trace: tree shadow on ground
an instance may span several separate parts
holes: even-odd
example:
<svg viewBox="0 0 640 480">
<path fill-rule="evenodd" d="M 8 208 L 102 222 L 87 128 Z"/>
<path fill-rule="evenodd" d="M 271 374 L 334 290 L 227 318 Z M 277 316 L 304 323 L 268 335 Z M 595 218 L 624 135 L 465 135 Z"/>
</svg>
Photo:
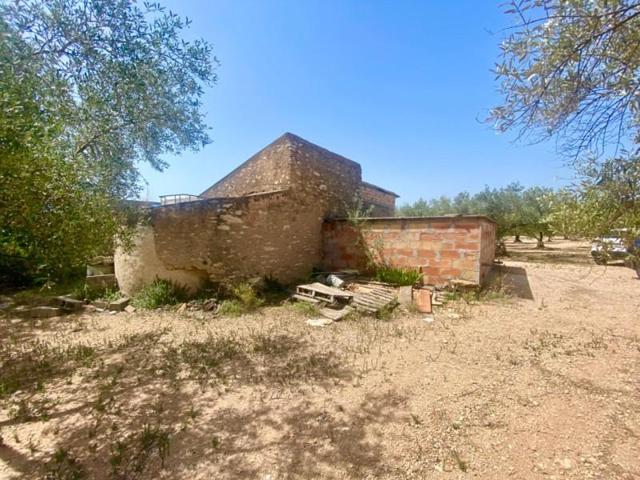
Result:
<svg viewBox="0 0 640 480">
<path fill-rule="evenodd" d="M 590 253 L 590 247 L 587 245 L 578 245 L 567 248 L 559 242 L 555 243 L 546 243 L 544 249 L 537 249 L 535 242 L 524 242 L 520 243 L 509 243 L 507 246 L 507 258 L 511 260 L 516 261 L 539 263 L 550 263 L 580 265 L 593 265 L 594 263 Z"/>
<path fill-rule="evenodd" d="M 9 445 L 0 446 L 0 458 L 23 478 L 37 478 L 53 466 L 50 451 L 62 449 L 81 466 L 88 478 L 156 478 L 164 462 L 169 477 L 189 476 L 202 469 L 227 478 L 250 478 L 274 468 L 292 478 L 312 478 L 324 471 L 347 471 L 358 477 L 382 469 L 379 442 L 371 443 L 369 425 L 393 421 L 404 399 L 393 393 L 369 395 L 352 411 L 328 407 L 334 398 L 330 393 L 338 384 L 351 381 L 356 375 L 337 352 L 320 350 L 297 337 L 269 332 L 252 335 L 246 344 L 230 339 L 215 343 L 208 339 L 199 343 L 182 345 L 177 349 L 163 346 L 153 337 L 137 339 L 102 354 L 98 367 L 83 372 L 80 380 L 57 378 L 45 391 L 56 391 L 56 385 L 66 384 L 65 399 L 58 399 L 46 422 L 39 427 L 55 431 L 54 444 L 31 456 Z M 10 427 L 33 421 L 14 419 L 2 424 Z M 170 442 L 170 449 L 163 453 L 160 442 L 164 435 Z M 308 401 L 305 392 L 315 392 L 315 401 Z"/>
</svg>

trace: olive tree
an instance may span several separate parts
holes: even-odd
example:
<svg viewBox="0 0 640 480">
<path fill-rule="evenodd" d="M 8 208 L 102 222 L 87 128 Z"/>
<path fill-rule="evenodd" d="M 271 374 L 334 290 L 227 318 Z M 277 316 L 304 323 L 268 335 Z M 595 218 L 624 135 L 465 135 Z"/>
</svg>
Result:
<svg viewBox="0 0 640 480">
<path fill-rule="evenodd" d="M 510 0 L 505 11 L 514 18 L 514 24 L 501 44 L 502 54 L 496 70 L 503 98 L 502 104 L 491 111 L 491 118 L 500 132 L 515 129 L 522 136 L 531 136 L 535 139 L 544 139 L 557 135 L 565 151 L 576 157 L 588 151 L 603 152 L 608 144 L 621 145 L 629 139 L 636 144 L 640 143 L 640 50 L 636 47 L 640 42 L 640 0 Z"/>
<path fill-rule="evenodd" d="M 190 22 L 154 3 L 137 4 L 126 0 L 18 0 L 0 4 L 0 103 L 3 113 L 0 123 L 0 187 L 3 195 L 0 201 L 0 254 L 2 259 L 18 258 L 29 268 L 47 275 L 60 276 L 93 255 L 108 250 L 112 238 L 122 230 L 124 216 L 123 199 L 135 198 L 140 188 L 139 164 L 146 161 L 158 170 L 166 167 L 161 155 L 201 147 L 210 141 L 202 110 L 201 98 L 205 88 L 215 83 L 216 60 L 208 43 L 202 40 L 186 41 L 180 36 Z"/>
</svg>

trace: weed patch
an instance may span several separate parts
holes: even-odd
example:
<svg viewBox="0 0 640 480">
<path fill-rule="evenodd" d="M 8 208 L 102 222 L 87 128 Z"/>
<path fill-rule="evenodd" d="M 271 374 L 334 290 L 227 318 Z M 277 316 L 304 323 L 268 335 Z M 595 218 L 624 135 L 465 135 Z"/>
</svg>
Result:
<svg viewBox="0 0 640 480">
<path fill-rule="evenodd" d="M 165 462 L 169 455 L 169 451 L 171 438 L 171 432 L 167 429 L 146 424 L 142 431 L 137 434 L 128 436 L 121 440 L 116 441 L 111 447 L 109 459 L 113 478 L 121 480 L 130 480 L 139 478 L 156 455 L 159 459 L 161 468 L 165 468 Z"/>
<path fill-rule="evenodd" d="M 47 462 L 46 471 L 44 475 L 44 480 L 80 480 L 87 478 L 85 470 L 79 462 L 72 456 L 68 450 L 60 448 L 53 455 L 51 459 Z"/>
<path fill-rule="evenodd" d="M 149 309 L 153 309 L 168 305 L 173 305 L 187 300 L 189 296 L 186 287 L 177 283 L 167 280 L 161 279 L 157 279 L 145 287 L 133 298 L 132 303 L 136 308 Z"/>
<path fill-rule="evenodd" d="M 90 365 L 95 357 L 95 351 L 93 347 L 82 345 L 72 345 L 64 348 L 60 347 L 53 347 L 43 342 L 33 342 L 29 348 L 12 348 L 5 344 L 0 345 L 0 398 L 10 395 L 19 390 L 41 390 L 46 381 L 62 376 L 69 375 L 77 368 Z"/>
<path fill-rule="evenodd" d="M 422 276 L 421 273 L 415 270 L 398 268 L 394 268 L 386 266 L 377 266 L 375 273 L 375 279 L 378 281 L 387 283 L 398 286 L 410 286 L 419 282 Z"/>
<path fill-rule="evenodd" d="M 218 312 L 220 315 L 229 316 L 239 316 L 243 314 L 252 312 L 261 307 L 264 303 L 264 299 L 259 298 L 254 288 L 248 283 L 242 283 L 232 287 L 231 292 L 234 298 L 225 300 L 221 303 Z"/>
</svg>

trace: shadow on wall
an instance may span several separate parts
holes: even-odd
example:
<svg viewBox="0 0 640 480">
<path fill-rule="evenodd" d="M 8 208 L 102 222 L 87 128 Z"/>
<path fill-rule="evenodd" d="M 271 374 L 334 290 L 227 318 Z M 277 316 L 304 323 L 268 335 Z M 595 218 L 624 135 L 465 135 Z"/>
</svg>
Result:
<svg viewBox="0 0 640 480">
<path fill-rule="evenodd" d="M 519 298 L 530 300 L 534 300 L 533 295 L 525 268 L 516 266 L 498 265 L 494 267 L 489 275 L 489 284 L 494 283 L 502 286 L 502 287 L 506 292 Z"/>
</svg>

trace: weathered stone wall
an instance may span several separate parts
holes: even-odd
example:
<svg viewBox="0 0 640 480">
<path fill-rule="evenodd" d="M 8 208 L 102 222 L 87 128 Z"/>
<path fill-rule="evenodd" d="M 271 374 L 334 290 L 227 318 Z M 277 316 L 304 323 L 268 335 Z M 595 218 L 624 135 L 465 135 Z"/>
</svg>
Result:
<svg viewBox="0 0 640 480">
<path fill-rule="evenodd" d="M 231 282 L 259 276 L 270 275 L 284 282 L 290 282 L 305 276 L 315 267 L 322 264 L 323 223 L 327 218 L 343 217 L 359 192 L 361 181 L 360 165 L 291 134 L 285 134 L 203 193 L 204 200 L 159 206 L 152 210 L 152 223 L 154 235 L 153 249 L 160 265 L 153 259 L 146 268 L 145 278 L 168 277 L 167 271 L 193 272 L 215 281 Z M 130 283 L 140 284 L 144 283 L 136 269 L 130 269 Z"/>
<path fill-rule="evenodd" d="M 308 142 L 293 135 L 290 139 L 291 162 L 290 181 L 292 195 L 302 204 L 320 209 L 322 218 L 319 227 L 325 218 L 338 217 L 344 217 L 349 207 L 351 207 L 357 195 L 361 179 L 361 168 L 359 164 Z M 317 240 L 317 245 L 321 246 L 321 235 Z"/>
<path fill-rule="evenodd" d="M 200 196 L 205 198 L 236 197 L 258 193 L 279 190 L 288 188 L 290 184 L 290 165 L 291 161 L 290 142 L 282 141 L 282 137 L 263 149 L 208 189 L 203 192 Z"/>
<path fill-rule="evenodd" d="M 144 286 L 150 283 L 157 278 L 171 280 L 187 287 L 192 292 L 196 291 L 207 277 L 207 273 L 199 269 L 168 269 L 160 259 L 156 250 L 154 231 L 150 226 L 139 227 L 135 236 L 133 249 L 126 251 L 121 248 L 117 248 L 114 255 L 114 267 L 119 289 L 127 295 L 134 295 Z"/>
<path fill-rule="evenodd" d="M 320 212 L 300 204 L 290 195 L 290 191 L 281 191 L 236 198 L 211 199 L 174 205 L 158 208 L 153 211 L 153 225 L 158 256 L 167 269 L 193 269 L 205 271 L 211 280 L 231 282 L 259 276 L 270 275 L 286 282 L 305 276 L 321 259 L 321 247 L 318 241 L 321 236 Z"/>
<path fill-rule="evenodd" d="M 495 224 L 484 217 L 434 217 L 430 218 L 417 218 L 369 219 L 359 232 L 346 220 L 325 221 L 323 232 L 323 242 L 324 268 L 331 270 L 347 268 L 366 269 L 369 256 L 376 262 L 393 267 L 418 269 L 423 273 L 424 283 L 434 285 L 442 285 L 453 279 L 462 279 L 481 284 L 490 266 L 487 262 L 484 275 L 482 274 L 481 261 L 492 261 L 496 241 L 491 242 L 491 231 L 495 232 Z"/>
<path fill-rule="evenodd" d="M 370 215 L 374 217 L 391 217 L 395 215 L 395 195 L 382 191 L 374 186 L 365 182 L 363 182 L 360 187 L 360 197 L 365 208 L 371 208 L 371 212 Z"/>
</svg>

